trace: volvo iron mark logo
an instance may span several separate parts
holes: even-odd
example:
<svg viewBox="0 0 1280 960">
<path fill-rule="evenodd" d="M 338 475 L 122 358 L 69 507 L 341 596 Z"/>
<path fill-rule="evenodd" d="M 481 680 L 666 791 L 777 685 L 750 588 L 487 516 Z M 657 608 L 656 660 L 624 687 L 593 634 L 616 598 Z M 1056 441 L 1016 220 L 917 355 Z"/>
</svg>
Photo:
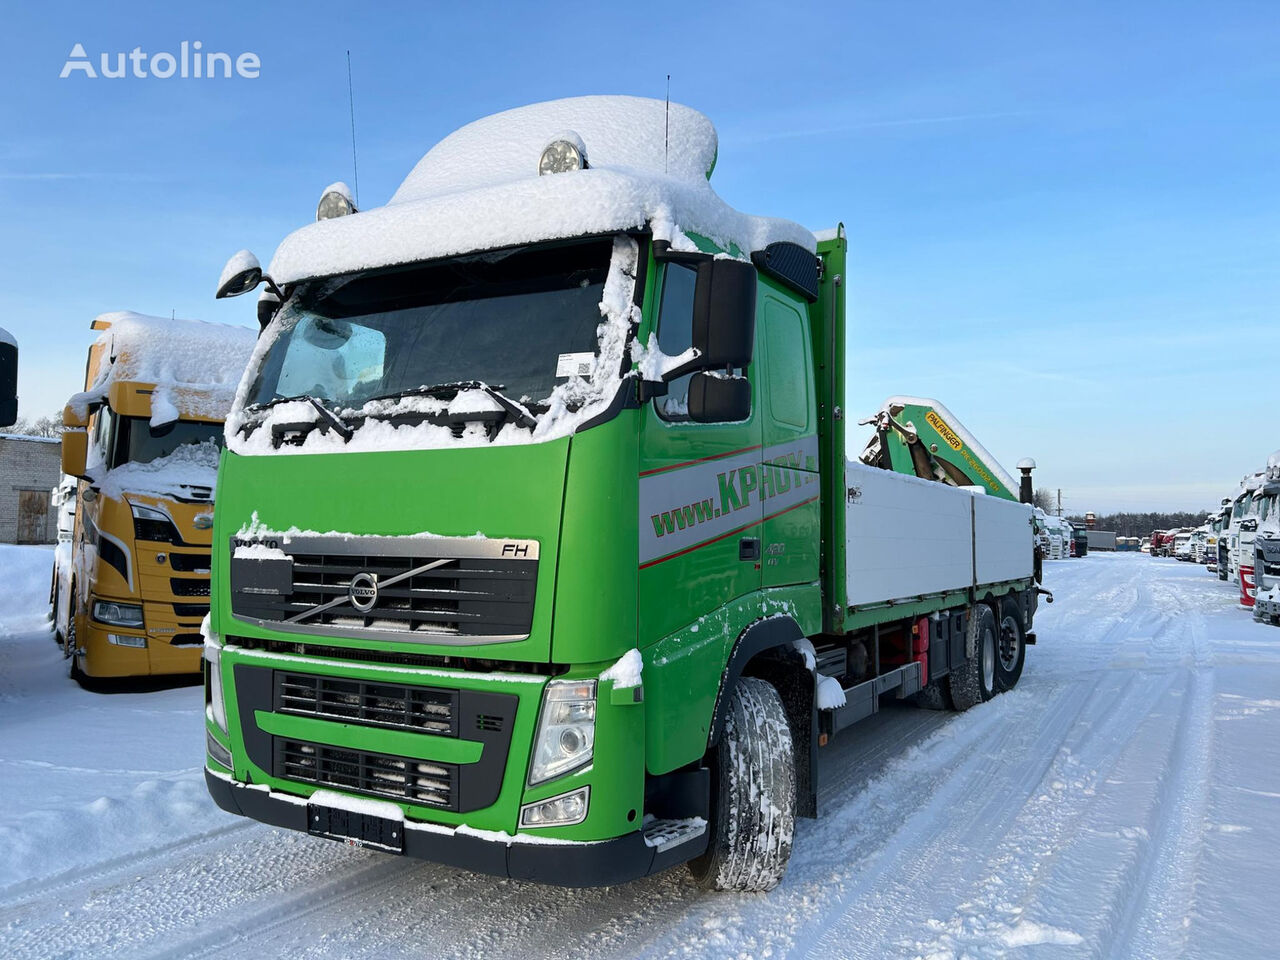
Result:
<svg viewBox="0 0 1280 960">
<path fill-rule="evenodd" d="M 205 512 L 196 515 L 193 520 L 192 524 L 195 529 L 203 530 L 210 529 L 213 525 L 213 514 Z"/>
<path fill-rule="evenodd" d="M 348 595 L 353 608 L 362 613 L 366 613 L 372 609 L 377 602 L 378 594 L 378 583 L 376 574 L 365 572 L 360 572 L 351 581 L 348 590 Z"/>
</svg>

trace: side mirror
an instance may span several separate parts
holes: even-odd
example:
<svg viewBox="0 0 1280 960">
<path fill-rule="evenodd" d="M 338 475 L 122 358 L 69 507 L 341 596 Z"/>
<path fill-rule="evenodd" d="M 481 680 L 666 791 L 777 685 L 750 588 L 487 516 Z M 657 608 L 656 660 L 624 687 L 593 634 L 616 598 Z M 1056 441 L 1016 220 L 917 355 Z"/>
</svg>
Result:
<svg viewBox="0 0 1280 960">
<path fill-rule="evenodd" d="M 87 477 L 87 464 L 88 433 L 83 427 L 65 429 L 61 437 L 61 470 L 65 474 L 81 478 Z"/>
<path fill-rule="evenodd" d="M 270 289 L 264 289 L 259 296 L 257 303 L 257 316 L 260 327 L 260 331 L 264 330 L 281 307 L 280 297 Z"/>
<path fill-rule="evenodd" d="M 1240 530 L 1243 532 L 1255 532 L 1257 529 L 1257 520 L 1253 518 L 1242 519 L 1240 526 Z"/>
<path fill-rule="evenodd" d="M 757 272 L 751 263 L 730 259 L 710 259 L 699 264 L 693 311 L 692 343 L 699 351 L 698 366 L 703 369 L 722 369 L 730 367 L 745 367 L 750 363 L 753 351 L 756 308 Z"/>
<path fill-rule="evenodd" d="M 230 258 L 224 267 L 219 280 L 215 298 L 220 299 L 242 295 L 256 288 L 263 281 L 263 274 L 259 261 L 253 253 L 247 250 L 241 250 Z"/>
<path fill-rule="evenodd" d="M 743 377 L 728 377 L 722 374 L 704 372 L 695 374 L 690 379 L 688 391 L 688 413 L 692 422 L 707 423 L 740 422 L 749 418 L 751 411 L 751 390 L 749 381 Z"/>
<path fill-rule="evenodd" d="M 18 415 L 17 381 L 18 363 L 18 349 L 16 341 L 5 330 L 0 330 L 0 426 L 11 426 L 16 422 Z"/>
<path fill-rule="evenodd" d="M 82 407 L 69 402 L 64 408 L 62 414 L 62 425 L 69 430 L 79 429 L 84 431 L 88 426 L 88 404 Z"/>
</svg>

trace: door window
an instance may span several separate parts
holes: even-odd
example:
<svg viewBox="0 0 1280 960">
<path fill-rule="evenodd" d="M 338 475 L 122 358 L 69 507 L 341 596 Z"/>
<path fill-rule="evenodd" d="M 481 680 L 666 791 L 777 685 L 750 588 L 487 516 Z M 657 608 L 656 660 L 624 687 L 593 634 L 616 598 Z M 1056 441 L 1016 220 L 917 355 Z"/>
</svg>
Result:
<svg viewBox="0 0 1280 960">
<path fill-rule="evenodd" d="M 678 356 L 692 346 L 692 319 L 697 273 L 690 265 L 672 262 L 666 265 L 658 322 L 658 347 L 666 356 Z M 668 382 L 668 394 L 655 399 L 655 409 L 662 419 L 675 422 L 689 422 L 688 403 L 688 392 L 691 374 L 687 374 Z"/>
</svg>

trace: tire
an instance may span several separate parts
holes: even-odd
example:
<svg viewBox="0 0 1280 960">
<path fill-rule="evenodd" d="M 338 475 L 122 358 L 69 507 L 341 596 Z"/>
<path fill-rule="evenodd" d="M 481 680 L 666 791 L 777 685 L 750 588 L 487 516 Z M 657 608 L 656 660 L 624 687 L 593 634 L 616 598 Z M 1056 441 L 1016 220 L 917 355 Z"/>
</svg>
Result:
<svg viewBox="0 0 1280 960">
<path fill-rule="evenodd" d="M 916 704 L 924 709 L 937 710 L 950 710 L 954 709 L 947 683 L 945 677 L 940 680 L 930 681 L 916 696 Z"/>
<path fill-rule="evenodd" d="M 974 655 L 965 661 L 959 669 L 953 669 L 950 675 L 950 691 L 956 711 L 964 711 L 990 699 L 996 693 L 995 684 L 997 636 L 996 618 L 990 607 L 985 604 L 978 604 L 971 610 L 970 621 L 974 639 Z"/>
<path fill-rule="evenodd" d="M 760 678 L 742 678 L 733 692 L 724 729 L 712 763 L 712 808 L 707 851 L 688 865 L 696 881 L 705 889 L 747 892 L 766 892 L 776 887 L 783 877 L 792 848 L 795 824 L 796 782 L 793 741 L 785 709 L 776 688 Z"/>
<path fill-rule="evenodd" d="M 1016 605 L 1011 599 L 1007 598 L 1001 603 L 995 666 L 995 682 L 997 691 L 1001 692 L 1013 689 L 1019 681 L 1025 662 L 1025 633 L 1020 615 Z"/>
<path fill-rule="evenodd" d="M 68 613 L 67 635 L 63 647 L 64 657 L 69 659 L 68 677 L 83 687 L 87 687 L 89 679 L 80 667 L 79 658 L 76 652 L 78 627 L 76 623 L 77 605 L 73 594 Z"/>
</svg>

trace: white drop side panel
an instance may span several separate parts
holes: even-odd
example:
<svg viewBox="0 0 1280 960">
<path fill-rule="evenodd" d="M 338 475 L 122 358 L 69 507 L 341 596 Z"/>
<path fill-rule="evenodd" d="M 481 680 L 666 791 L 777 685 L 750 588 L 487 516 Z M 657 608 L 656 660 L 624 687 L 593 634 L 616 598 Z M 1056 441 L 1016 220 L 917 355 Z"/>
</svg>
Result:
<svg viewBox="0 0 1280 960">
<path fill-rule="evenodd" d="M 875 604 L 970 587 L 972 581 L 971 502 L 974 494 L 938 483 L 849 461 L 846 474 L 847 595 L 849 605 Z"/>
<path fill-rule="evenodd" d="M 1031 506 L 991 496 L 975 496 L 974 501 L 975 515 L 977 582 L 983 584 L 1030 578 L 1033 574 L 1033 533 L 1032 522 L 1033 510 Z"/>
</svg>

